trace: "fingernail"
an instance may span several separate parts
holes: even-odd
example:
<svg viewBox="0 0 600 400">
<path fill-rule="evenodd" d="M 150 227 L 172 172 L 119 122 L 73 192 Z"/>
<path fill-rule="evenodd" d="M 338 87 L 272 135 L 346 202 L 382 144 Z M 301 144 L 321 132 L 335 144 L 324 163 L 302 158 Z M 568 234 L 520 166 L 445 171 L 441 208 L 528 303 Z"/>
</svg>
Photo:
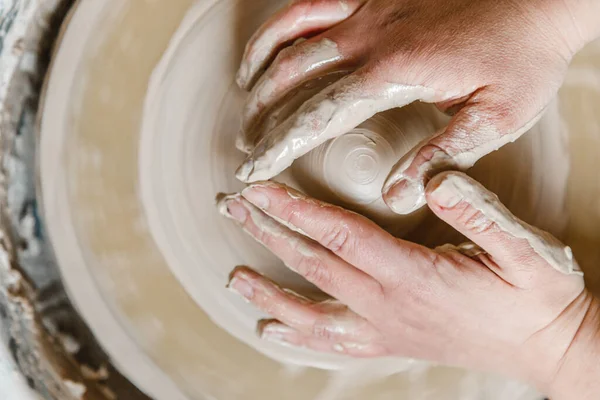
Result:
<svg viewBox="0 0 600 400">
<path fill-rule="evenodd" d="M 425 199 L 424 186 L 419 182 L 405 179 L 398 182 L 387 190 L 384 194 L 384 199 L 389 208 L 394 212 L 401 215 L 409 214 L 419 209 L 426 203 Z"/>
<path fill-rule="evenodd" d="M 259 208 L 264 210 L 268 209 L 270 205 L 270 201 L 267 195 L 266 195 L 261 187 L 253 186 L 249 186 L 242 191 L 242 196 L 250 202 Z"/>
<path fill-rule="evenodd" d="M 248 300 L 252 299 L 254 295 L 254 288 L 250 284 L 250 283 L 245 280 L 238 277 L 233 277 L 231 281 L 230 281 L 227 288 Z"/>
<path fill-rule="evenodd" d="M 452 182 L 452 180 L 447 176 L 430 194 L 431 199 L 439 206 L 443 208 L 453 208 L 464 199 L 464 196 Z"/>
<path fill-rule="evenodd" d="M 264 337 L 272 335 L 282 335 L 289 334 L 294 332 L 294 329 L 288 326 L 282 324 L 276 323 L 274 324 L 270 324 L 264 327 L 261 333 L 261 337 L 265 338 Z"/>
<path fill-rule="evenodd" d="M 248 159 L 237 169 L 236 174 L 235 174 L 237 179 L 243 182 L 248 182 L 250 176 L 254 169 L 254 164 L 253 160 L 249 159 Z"/>
<path fill-rule="evenodd" d="M 239 222 L 244 222 L 248 216 L 248 211 L 244 205 L 240 201 L 239 195 L 234 195 L 232 196 L 228 196 L 224 198 L 219 202 L 218 207 L 221 214 L 227 217 L 235 220 Z"/>
</svg>

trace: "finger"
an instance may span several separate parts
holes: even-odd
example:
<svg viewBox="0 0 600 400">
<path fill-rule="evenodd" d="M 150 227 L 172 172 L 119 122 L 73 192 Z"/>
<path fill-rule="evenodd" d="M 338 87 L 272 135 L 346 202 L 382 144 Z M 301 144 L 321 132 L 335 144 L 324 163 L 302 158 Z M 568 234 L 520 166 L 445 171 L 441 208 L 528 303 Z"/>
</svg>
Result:
<svg viewBox="0 0 600 400">
<path fill-rule="evenodd" d="M 256 138 L 261 136 L 261 118 L 265 117 L 265 112 L 271 109 L 295 88 L 302 84 L 331 73 L 344 70 L 348 73 L 355 68 L 352 55 L 353 49 L 348 46 L 338 46 L 329 31 L 326 38 L 321 35 L 282 50 L 272 64 L 254 87 L 245 107 L 243 115 L 243 130 L 241 134 L 241 140 L 247 149 L 252 149 Z M 343 74 L 336 74 L 336 79 L 342 78 Z M 358 47 L 352 43 L 353 48 Z"/>
<path fill-rule="evenodd" d="M 364 0 L 300 0 L 292 3 L 269 19 L 253 36 L 248 43 L 236 79 L 239 86 L 247 91 L 257 79 L 260 72 L 266 68 L 269 62 L 274 56 L 277 50 L 287 43 L 314 32 L 326 30 L 351 16 L 363 4 Z"/>
<path fill-rule="evenodd" d="M 370 69 L 363 68 L 343 78 L 306 102 L 291 116 L 261 139 L 254 150 L 236 172 L 237 178 L 244 182 L 253 182 L 272 178 L 291 165 L 295 159 L 307 153 L 328 140 L 346 133 L 374 115 L 385 110 L 406 105 L 418 100 L 429 102 L 442 101 L 444 95 L 433 90 L 418 86 L 408 86 L 381 80 L 376 72 Z"/>
<path fill-rule="evenodd" d="M 293 230 L 302 232 L 347 262 L 384 284 L 411 276 L 411 281 L 418 278 L 415 271 L 423 268 L 410 268 L 422 262 L 427 263 L 428 259 L 422 256 L 421 247 L 411 243 L 400 241 L 383 230 L 371 221 L 355 213 L 307 197 L 301 193 L 286 186 L 271 182 L 262 182 L 250 186 L 243 190 L 242 195 L 249 201 L 272 217 Z"/>
<path fill-rule="evenodd" d="M 496 273 L 511 283 L 519 285 L 530 280 L 533 275 L 546 272 L 551 267 L 564 274 L 581 274 L 579 267 L 573 257 L 570 249 L 551 235 L 535 228 L 518 219 L 499 201 L 498 197 L 461 172 L 447 172 L 434 177 L 427 187 L 427 200 L 430 207 L 437 215 L 486 251 L 495 261 L 499 269 Z"/>
<path fill-rule="evenodd" d="M 270 321 L 262 326 L 259 332 L 261 339 L 287 346 L 305 348 L 324 353 L 331 353 L 344 354 L 352 357 L 361 358 L 381 357 L 387 354 L 385 348 L 379 345 L 375 344 L 347 341 L 337 342 L 330 340 L 318 338 L 311 335 L 307 335 L 297 330 L 277 321 Z"/>
<path fill-rule="evenodd" d="M 499 267 L 487 252 L 477 245 L 471 242 L 466 242 L 457 246 L 449 244 L 439 246 L 434 249 L 437 253 L 442 254 L 447 258 L 453 261 L 456 266 L 469 267 L 474 260 L 479 268 L 482 264 L 493 272 L 499 271 Z"/>
<path fill-rule="evenodd" d="M 317 243 L 275 221 L 239 195 L 234 195 L 226 197 L 219 202 L 219 210 L 226 216 L 237 221 L 248 234 L 280 258 L 287 267 L 299 274 L 325 292 L 343 302 L 359 313 L 381 293 L 381 286 L 371 277 L 347 263 Z"/>
<path fill-rule="evenodd" d="M 237 267 L 232 273 L 228 284 L 228 288 L 246 299 L 259 309 L 264 312 L 292 326 L 299 327 L 311 326 L 318 319 L 319 315 L 312 307 L 315 302 L 290 291 L 285 291 L 272 281 L 247 267 Z"/>
<path fill-rule="evenodd" d="M 465 105 L 459 104 L 460 109 L 451 121 L 447 128 L 430 139 L 424 141 L 403 157 L 392 169 L 383 188 L 383 197 L 389 207 L 398 214 L 409 214 L 425 205 L 425 186 L 429 178 L 440 172 L 450 170 L 466 170 L 471 167 L 482 157 L 517 139 L 531 128 L 542 116 L 543 110 L 532 115 L 524 115 L 512 105 L 504 106 L 506 100 L 501 100 L 500 96 L 483 91 L 472 95 Z M 510 98 L 508 95 L 501 98 Z"/>
<path fill-rule="evenodd" d="M 366 320 L 344 307 L 345 312 L 341 313 L 336 310 L 330 310 L 319 308 L 319 304 L 290 291 L 282 289 L 277 284 L 256 272 L 246 267 L 238 267 L 232 273 L 228 288 L 242 296 L 259 309 L 274 318 L 306 334 L 325 339 L 338 341 L 347 340 L 370 340 L 375 337 L 375 332 Z"/>
</svg>

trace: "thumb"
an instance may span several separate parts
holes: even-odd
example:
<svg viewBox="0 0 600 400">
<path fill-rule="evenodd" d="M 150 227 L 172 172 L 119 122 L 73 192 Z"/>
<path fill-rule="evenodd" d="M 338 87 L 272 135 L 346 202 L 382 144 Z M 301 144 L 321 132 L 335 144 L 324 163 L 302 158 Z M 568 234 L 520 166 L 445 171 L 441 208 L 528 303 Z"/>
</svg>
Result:
<svg viewBox="0 0 600 400">
<path fill-rule="evenodd" d="M 547 273 L 549 266 L 564 274 L 582 274 L 573 256 L 570 248 L 548 233 L 531 226 L 517 218 L 501 203 L 496 195 L 490 192 L 473 179 L 460 172 L 447 172 L 438 175 L 429 182 L 426 189 L 427 202 L 434 213 L 487 252 L 498 268 L 496 272 L 504 279 L 516 285 L 540 273 Z"/>
<path fill-rule="evenodd" d="M 517 139 L 528 130 L 540 119 L 543 112 L 526 113 L 513 104 L 505 105 L 507 96 L 500 96 L 496 93 L 481 91 L 472 95 L 443 131 L 418 145 L 401 159 L 392 169 L 383 187 L 383 197 L 387 205 L 397 214 L 408 214 L 415 211 L 425 205 L 425 189 L 428 179 L 440 172 L 451 170 L 468 170 L 482 157 Z"/>
</svg>

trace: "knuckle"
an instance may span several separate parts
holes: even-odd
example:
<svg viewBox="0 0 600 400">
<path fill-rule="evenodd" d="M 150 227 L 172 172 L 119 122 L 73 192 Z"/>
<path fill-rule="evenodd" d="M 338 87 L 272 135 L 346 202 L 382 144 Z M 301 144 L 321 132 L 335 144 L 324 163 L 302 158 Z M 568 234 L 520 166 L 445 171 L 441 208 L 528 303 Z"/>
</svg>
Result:
<svg viewBox="0 0 600 400">
<path fill-rule="evenodd" d="M 468 202 L 463 199 L 458 199 L 452 198 L 452 201 L 445 206 L 448 210 L 452 210 L 453 216 L 454 221 L 458 224 L 462 226 L 466 226 L 467 221 L 471 219 L 473 214 L 475 211 Z"/>
<path fill-rule="evenodd" d="M 496 229 L 495 230 L 496 224 L 492 221 L 479 212 L 480 217 L 477 221 L 477 224 L 474 224 L 472 229 L 477 233 L 480 234 L 490 234 L 494 233 Z"/>
<path fill-rule="evenodd" d="M 490 229 L 489 228 L 490 221 L 478 210 L 474 208 L 468 203 L 463 201 L 457 204 L 455 208 L 456 213 L 456 221 L 465 229 L 469 231 L 476 232 L 481 232 L 484 230 Z"/>
<path fill-rule="evenodd" d="M 281 218 L 286 222 L 294 226 L 298 226 L 299 210 L 299 204 L 295 201 L 290 201 L 285 203 L 281 210 Z"/>
<path fill-rule="evenodd" d="M 317 319 L 314 323 L 312 329 L 312 336 L 320 339 L 329 340 L 333 340 L 337 339 L 337 335 L 334 330 L 331 326 L 331 322 L 327 319 Z"/>
<path fill-rule="evenodd" d="M 458 121 L 460 126 L 465 126 L 464 133 L 466 136 L 476 129 L 480 131 L 487 130 L 497 132 L 498 137 L 503 137 L 512 133 L 519 129 L 522 124 L 531 118 L 524 116 L 528 113 L 530 106 L 519 107 L 515 103 L 524 103 L 516 100 L 512 92 L 489 90 L 484 90 L 473 95 L 471 99 L 472 106 L 466 107 L 459 115 Z"/>
<path fill-rule="evenodd" d="M 464 219 L 463 223 L 466 229 L 470 231 L 479 234 L 492 233 L 495 223 L 488 218 L 481 212 L 468 205 L 467 207 L 464 207 L 470 211 L 464 212 Z"/>
<path fill-rule="evenodd" d="M 273 246 L 274 239 L 272 235 L 268 232 L 262 229 L 258 229 L 256 233 L 254 235 L 257 241 L 265 246 L 265 247 L 270 248 Z"/>
<path fill-rule="evenodd" d="M 436 251 L 435 250 L 432 254 L 430 261 L 433 268 L 437 270 L 439 270 L 447 266 L 449 261 L 449 260 L 440 253 Z"/>
<path fill-rule="evenodd" d="M 342 223 L 329 229 L 323 236 L 321 241 L 324 246 L 328 249 L 335 253 L 345 252 L 349 250 L 350 244 L 350 231 L 347 225 Z"/>
<path fill-rule="evenodd" d="M 309 281 L 319 287 L 327 287 L 331 281 L 329 270 L 322 260 L 315 256 L 302 256 L 298 261 L 296 265 L 297 271 Z"/>
</svg>

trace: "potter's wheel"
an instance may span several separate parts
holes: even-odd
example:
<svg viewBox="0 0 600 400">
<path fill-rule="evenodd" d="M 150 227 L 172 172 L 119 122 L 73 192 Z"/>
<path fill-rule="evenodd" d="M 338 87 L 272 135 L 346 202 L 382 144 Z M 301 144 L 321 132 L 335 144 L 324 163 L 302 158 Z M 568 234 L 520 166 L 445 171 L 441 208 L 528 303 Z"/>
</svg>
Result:
<svg viewBox="0 0 600 400">
<path fill-rule="evenodd" d="M 75 11 L 58 48 L 47 88 L 40 134 L 40 184 L 46 224 L 70 296 L 118 368 L 143 390 L 156 399 L 337 399 L 384 398 L 455 399 L 533 399 L 535 394 L 524 386 L 493 377 L 447 368 L 434 368 L 409 360 L 350 360 L 334 355 L 320 355 L 261 342 L 253 335 L 254 323 L 263 316 L 224 289 L 229 271 L 238 264 L 252 265 L 288 287 L 309 294 L 315 291 L 215 212 L 214 194 L 242 189 L 232 174 L 245 156 L 234 149 L 244 94 L 232 84 L 244 44 L 257 26 L 282 4 L 277 0 L 219 0 L 152 2 L 110 0 L 102 2 L 82 2 Z M 600 118 L 592 106 L 600 98 L 600 51 L 591 48 L 576 61 L 560 99 L 528 135 L 478 164 L 471 173 L 494 191 L 518 215 L 537 226 L 551 231 L 571 244 L 589 278 L 597 276 L 589 269 L 598 255 L 587 245 L 600 218 L 597 183 L 586 178 L 595 162 Z M 310 193 L 360 211 L 381 222 L 390 217 L 371 194 L 398 155 L 393 152 L 402 147 L 407 150 L 421 139 L 411 127 L 418 126 L 422 134 L 432 134 L 445 120 L 431 106 L 417 105 L 378 118 L 307 156 L 279 178 Z M 386 226 L 417 241 L 433 244 L 455 239 L 450 231 L 424 212 Z M 389 124 L 403 132 L 401 144 L 389 145 Z M 351 153 L 350 167 L 328 161 L 337 153 Z M 326 191 L 314 189 L 325 181 Z M 582 90 L 593 82 L 599 87 Z"/>
</svg>

